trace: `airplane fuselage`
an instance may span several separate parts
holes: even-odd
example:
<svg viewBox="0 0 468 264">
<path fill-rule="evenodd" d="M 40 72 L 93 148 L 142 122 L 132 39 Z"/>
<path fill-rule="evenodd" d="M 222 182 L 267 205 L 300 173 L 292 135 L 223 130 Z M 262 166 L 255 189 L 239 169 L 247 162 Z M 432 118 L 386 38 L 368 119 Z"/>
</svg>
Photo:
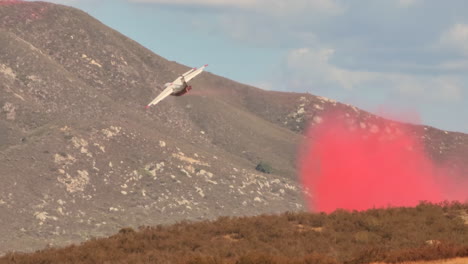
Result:
<svg viewBox="0 0 468 264">
<path fill-rule="evenodd" d="M 178 92 L 175 92 L 170 95 L 177 96 L 181 96 L 189 92 L 192 88 L 193 87 L 189 86 L 185 85 L 185 88 L 184 88 Z"/>
<path fill-rule="evenodd" d="M 173 96 L 181 96 L 185 94 L 191 90 L 192 88 L 193 87 L 189 86 L 185 83 L 181 84 L 179 84 L 174 86 L 173 88 L 173 92 L 170 94 Z M 164 85 L 167 87 L 171 83 Z"/>
</svg>

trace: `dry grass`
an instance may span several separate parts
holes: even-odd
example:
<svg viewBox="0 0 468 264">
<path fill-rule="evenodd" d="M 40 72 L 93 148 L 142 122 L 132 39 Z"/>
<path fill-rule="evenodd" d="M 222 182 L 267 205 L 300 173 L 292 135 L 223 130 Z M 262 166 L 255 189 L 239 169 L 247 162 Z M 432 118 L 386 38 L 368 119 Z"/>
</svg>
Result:
<svg viewBox="0 0 468 264">
<path fill-rule="evenodd" d="M 124 228 L 117 234 L 105 239 L 94 239 L 79 246 L 71 246 L 60 249 L 48 249 L 29 254 L 11 253 L 0 259 L 0 263 L 194 263 L 234 263 L 239 264 L 262 263 L 356 264 L 376 262 L 399 263 L 406 261 L 448 259 L 458 257 L 468 257 L 468 227 L 459 215 L 468 210 L 468 204 L 450 203 L 435 205 L 424 202 L 414 208 L 402 208 L 374 209 L 363 212 L 350 212 L 339 210 L 330 214 L 288 213 L 277 216 L 266 215 L 240 218 L 223 217 L 211 222 L 207 221 L 195 223 L 183 222 L 170 226 L 142 227 L 137 231 L 130 228 Z"/>
<path fill-rule="evenodd" d="M 434 260 L 432 261 L 407 261 L 400 263 L 403 264 L 467 264 L 468 262 L 468 258 L 455 258 L 453 259 Z M 375 262 L 371 264 L 386 264 L 388 263 L 380 262 Z"/>
</svg>

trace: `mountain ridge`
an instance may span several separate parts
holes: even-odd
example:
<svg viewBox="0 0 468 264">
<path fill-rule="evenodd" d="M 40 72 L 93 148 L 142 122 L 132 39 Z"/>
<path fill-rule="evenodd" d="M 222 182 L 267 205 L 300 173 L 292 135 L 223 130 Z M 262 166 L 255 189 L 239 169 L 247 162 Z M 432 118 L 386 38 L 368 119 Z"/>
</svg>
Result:
<svg viewBox="0 0 468 264">
<path fill-rule="evenodd" d="M 307 94 L 265 91 L 205 72 L 193 81 L 194 90 L 185 96 L 168 98 L 147 112 L 143 107 L 162 90 L 161 85 L 189 68 L 167 60 L 81 11 L 70 7 L 42 2 L 9 2 L 0 6 L 0 136 L 0 214 L 5 225 L 0 226 L 0 252 L 17 249 L 34 250 L 47 244 L 60 245 L 81 241 L 91 237 L 110 235 L 121 227 L 172 223 L 181 220 L 203 220 L 225 215 L 237 216 L 300 210 L 305 210 L 302 191 L 296 175 L 296 157 L 304 138 L 303 133 L 307 125 L 320 123 L 326 111 L 339 109 L 357 122 L 364 122 L 367 130 L 379 118 L 364 111 L 328 99 Z M 460 165 L 467 162 L 468 136 L 425 127 L 413 126 L 416 131 L 426 130 L 426 144 L 433 159 L 442 162 L 458 157 Z M 270 163 L 274 170 L 272 174 L 262 174 L 254 169 L 261 160 Z"/>
</svg>

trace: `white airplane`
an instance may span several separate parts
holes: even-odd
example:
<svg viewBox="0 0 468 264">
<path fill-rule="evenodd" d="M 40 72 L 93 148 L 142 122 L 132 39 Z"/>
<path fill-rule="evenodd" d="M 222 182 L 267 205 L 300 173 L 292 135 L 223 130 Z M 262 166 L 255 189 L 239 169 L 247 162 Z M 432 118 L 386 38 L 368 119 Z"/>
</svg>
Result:
<svg viewBox="0 0 468 264">
<path fill-rule="evenodd" d="M 181 96 L 185 94 L 193 88 L 187 84 L 187 83 L 198 75 L 203 72 L 203 70 L 209 65 L 207 64 L 197 69 L 198 68 L 193 68 L 179 77 L 171 83 L 165 83 L 165 88 L 157 97 L 146 106 L 146 109 L 150 108 L 153 105 L 155 105 L 170 95 L 177 96 Z"/>
</svg>

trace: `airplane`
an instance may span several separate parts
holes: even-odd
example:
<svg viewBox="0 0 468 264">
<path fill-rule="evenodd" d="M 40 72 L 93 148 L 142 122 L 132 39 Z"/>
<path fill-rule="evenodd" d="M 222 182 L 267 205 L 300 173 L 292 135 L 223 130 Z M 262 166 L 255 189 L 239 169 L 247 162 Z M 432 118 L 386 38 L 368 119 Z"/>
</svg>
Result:
<svg viewBox="0 0 468 264">
<path fill-rule="evenodd" d="M 153 105 L 155 105 L 170 95 L 177 96 L 181 96 L 185 94 L 193 88 L 187 83 L 198 75 L 203 72 L 203 70 L 209 65 L 207 64 L 197 69 L 198 68 L 193 68 L 180 76 L 175 80 L 171 83 L 165 83 L 165 89 L 152 101 L 144 108 L 148 109 Z"/>
</svg>

